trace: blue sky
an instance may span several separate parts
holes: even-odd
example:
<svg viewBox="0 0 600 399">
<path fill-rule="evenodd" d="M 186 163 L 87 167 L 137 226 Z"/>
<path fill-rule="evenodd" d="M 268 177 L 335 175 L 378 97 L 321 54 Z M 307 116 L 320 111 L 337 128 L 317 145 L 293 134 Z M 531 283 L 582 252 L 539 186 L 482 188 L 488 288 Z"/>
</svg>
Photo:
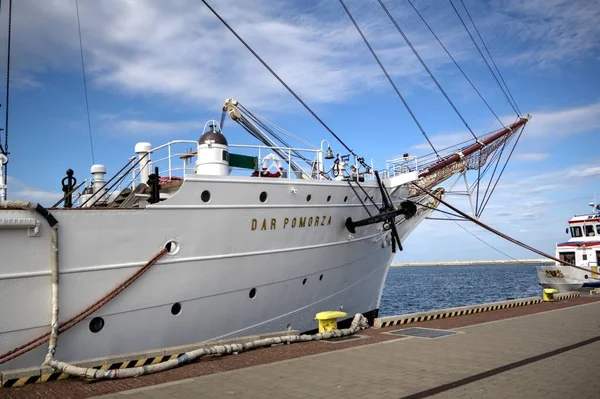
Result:
<svg viewBox="0 0 600 399">
<path fill-rule="evenodd" d="M 220 106 L 227 97 L 235 97 L 250 109 L 317 145 L 323 139 L 329 139 L 335 152 L 343 152 L 334 141 L 198 1 L 155 1 L 79 0 L 95 158 L 114 173 L 133 152 L 134 143 L 147 140 L 156 146 L 173 139 L 197 139 L 207 119 L 220 118 Z M 555 243 L 566 240 L 565 223 L 573 214 L 587 212 L 600 180 L 597 144 L 600 134 L 600 7 L 595 1 L 533 0 L 465 1 L 521 110 L 534 116 L 481 220 L 542 250 L 553 252 Z M 337 1 L 252 0 L 225 5 L 211 2 L 218 11 L 356 152 L 383 168 L 384 161 L 408 152 L 417 156 L 428 152 L 423 138 L 377 66 Z M 14 1 L 11 88 L 9 195 L 49 204 L 60 195 L 60 182 L 67 168 L 74 169 L 79 180 L 86 178 L 92 163 L 84 100 L 75 5 L 71 0 Z M 375 0 L 346 2 L 436 146 L 450 145 L 469 138 L 462 123 L 442 97 Z M 475 132 L 480 134 L 500 126 L 406 2 L 389 0 L 385 2 Z M 447 0 L 413 2 L 505 123 L 515 117 Z M 396 261 L 422 261 L 506 258 L 449 221 L 426 221 L 408 238 Z M 463 227 L 514 258 L 537 257 L 468 223 Z M 225 131 L 230 142 L 249 144 L 253 141 L 230 122 Z M 5 55 L 6 12 L 2 12 L 2 50 Z M 467 211 L 466 200 L 452 195 L 448 199 Z"/>
</svg>

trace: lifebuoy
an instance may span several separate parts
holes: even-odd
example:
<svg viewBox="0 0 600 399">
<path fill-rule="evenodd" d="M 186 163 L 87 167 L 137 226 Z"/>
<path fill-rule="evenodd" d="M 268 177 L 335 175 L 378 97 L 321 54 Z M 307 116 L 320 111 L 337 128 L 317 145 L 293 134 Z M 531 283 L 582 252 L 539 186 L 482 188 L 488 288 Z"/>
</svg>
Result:
<svg viewBox="0 0 600 399">
<path fill-rule="evenodd" d="M 282 176 L 283 168 L 281 160 L 279 157 L 272 153 L 269 153 L 263 158 L 262 163 L 262 171 L 261 176 L 266 177 L 272 177 L 276 178 Z M 275 168 L 275 172 L 271 172 L 271 169 Z M 267 165 L 270 160 L 272 162 L 268 165 Z"/>
</svg>

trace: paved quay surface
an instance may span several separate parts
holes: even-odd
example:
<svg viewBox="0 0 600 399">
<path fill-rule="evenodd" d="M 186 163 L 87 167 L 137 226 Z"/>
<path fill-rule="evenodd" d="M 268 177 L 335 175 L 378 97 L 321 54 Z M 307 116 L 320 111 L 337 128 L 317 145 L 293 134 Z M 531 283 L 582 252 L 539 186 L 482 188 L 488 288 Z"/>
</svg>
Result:
<svg viewBox="0 0 600 399">
<path fill-rule="evenodd" d="M 600 360 L 598 356 L 589 356 L 600 350 L 600 303 L 596 302 L 531 315 L 453 329 L 456 334 L 433 339 L 411 337 L 221 373 L 105 396 L 101 398 L 169 398 L 192 397 L 215 398 L 232 397 L 259 398 L 306 398 L 323 397 L 402 398 L 407 397 L 466 398 L 470 397 L 509 398 L 596 398 L 600 396 Z"/>
<path fill-rule="evenodd" d="M 308 398 L 321 397 L 404 397 L 421 393 L 417 397 L 562 397 L 598 397 L 600 362 L 589 355 L 600 348 L 600 339 L 593 341 L 600 333 L 600 299 L 587 297 L 471 315 L 361 332 L 365 338 L 334 343 L 320 342 L 280 346 L 248 352 L 235 356 L 208 358 L 192 364 L 162 373 L 133 379 L 87 383 L 81 380 L 67 380 L 0 390 L 0 397 L 21 398 L 37 397 L 52 398 L 81 398 L 110 393 L 103 398 L 238 397 Z M 453 330 L 458 334 L 434 339 L 399 337 L 388 332 L 413 327 Z M 562 352 L 552 353 L 560 348 L 566 348 Z"/>
</svg>

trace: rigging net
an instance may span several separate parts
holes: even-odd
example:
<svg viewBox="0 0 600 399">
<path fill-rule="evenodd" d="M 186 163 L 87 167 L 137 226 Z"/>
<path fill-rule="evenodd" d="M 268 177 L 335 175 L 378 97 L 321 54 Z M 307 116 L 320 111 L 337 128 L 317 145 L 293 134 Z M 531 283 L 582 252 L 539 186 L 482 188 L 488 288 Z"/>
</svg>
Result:
<svg viewBox="0 0 600 399">
<path fill-rule="evenodd" d="M 424 188 L 430 189 L 446 180 L 457 173 L 470 170 L 480 170 L 487 162 L 490 157 L 495 158 L 499 161 L 501 157 L 497 155 L 498 150 L 502 151 L 504 147 L 513 136 L 519 132 L 529 119 L 527 118 L 520 118 L 520 120 L 505 128 L 482 136 L 473 144 L 456 149 L 446 156 L 440 161 L 434 161 L 425 159 L 418 163 L 419 181 L 419 185 Z M 420 191 L 413 186 L 409 191 L 410 195 L 415 195 Z M 485 174 L 486 169 L 480 176 Z"/>
</svg>

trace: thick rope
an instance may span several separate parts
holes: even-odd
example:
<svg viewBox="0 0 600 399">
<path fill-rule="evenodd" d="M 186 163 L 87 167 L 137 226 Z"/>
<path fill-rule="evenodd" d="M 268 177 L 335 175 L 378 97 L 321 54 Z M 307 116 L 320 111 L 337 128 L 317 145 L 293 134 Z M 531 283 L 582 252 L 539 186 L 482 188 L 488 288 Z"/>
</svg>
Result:
<svg viewBox="0 0 600 399">
<path fill-rule="evenodd" d="M 124 290 L 149 269 L 169 251 L 165 248 L 159 252 L 147 263 L 144 266 L 128 279 L 109 293 L 70 319 L 60 324 L 58 328 L 58 334 L 63 333 L 99 309 Z M 21 346 L 1 355 L 0 356 L 0 364 L 7 362 L 46 343 L 50 340 L 51 333 L 49 332 L 32 340 Z"/>
<path fill-rule="evenodd" d="M 299 342 L 307 342 L 346 336 L 354 334 L 359 331 L 368 328 L 368 321 L 361 313 L 355 315 L 350 328 L 344 329 L 339 329 L 312 335 L 295 335 L 267 338 L 241 344 L 219 345 L 208 348 L 202 348 L 187 352 L 178 358 L 157 364 L 123 369 L 109 370 L 102 370 L 91 368 L 78 367 L 70 364 L 54 360 L 50 362 L 50 366 L 57 370 L 71 375 L 93 379 L 121 379 L 141 376 L 155 373 L 171 369 L 191 362 L 201 357 L 211 355 L 221 355 L 236 354 L 253 349 L 279 344 L 289 344 Z"/>
</svg>

